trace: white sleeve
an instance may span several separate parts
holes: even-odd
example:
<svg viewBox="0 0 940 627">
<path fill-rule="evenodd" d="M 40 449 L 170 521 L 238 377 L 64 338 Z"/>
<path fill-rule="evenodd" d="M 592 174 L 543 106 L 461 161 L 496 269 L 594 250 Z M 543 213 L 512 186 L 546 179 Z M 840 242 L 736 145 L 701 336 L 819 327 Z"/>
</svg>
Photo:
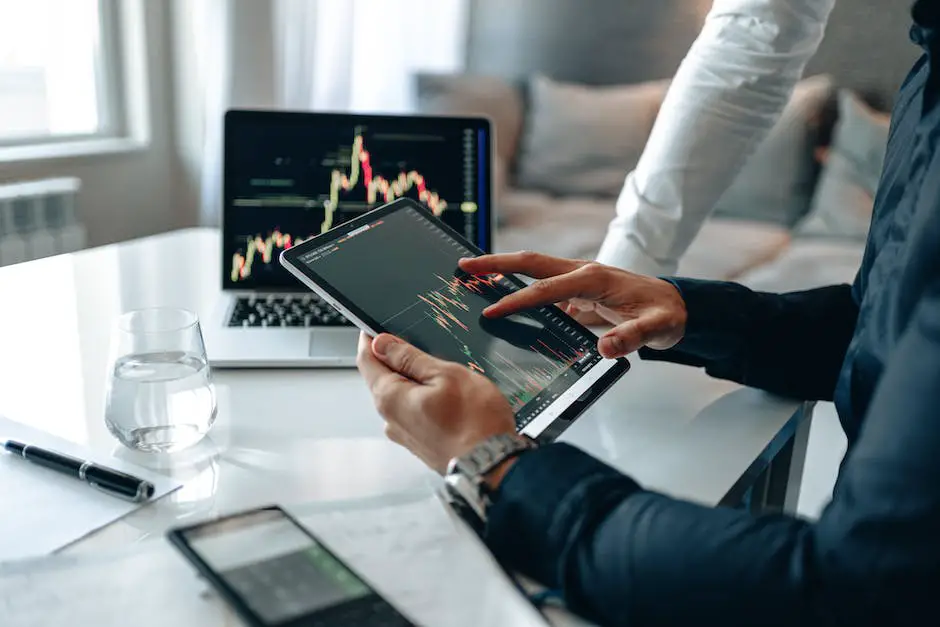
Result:
<svg viewBox="0 0 940 627">
<path fill-rule="evenodd" d="M 600 262 L 648 275 L 673 275 L 680 259 L 716 204 L 741 169 L 745 161 L 777 121 L 807 63 L 819 45 L 835 0 L 716 0 L 702 30 L 681 65 L 666 96 L 650 138 L 634 172 L 628 175 L 617 203 L 617 212 L 597 258 Z"/>
</svg>

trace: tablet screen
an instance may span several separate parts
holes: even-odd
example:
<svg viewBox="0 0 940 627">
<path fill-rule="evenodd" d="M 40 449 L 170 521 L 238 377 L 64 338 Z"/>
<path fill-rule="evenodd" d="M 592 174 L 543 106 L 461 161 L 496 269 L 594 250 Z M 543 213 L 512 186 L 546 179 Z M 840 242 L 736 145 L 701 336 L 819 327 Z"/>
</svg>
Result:
<svg viewBox="0 0 940 627">
<path fill-rule="evenodd" d="M 401 209 L 384 214 L 308 251 L 301 251 L 297 261 L 338 300 L 372 329 L 384 330 L 402 338 L 434 356 L 463 364 L 494 381 L 513 407 L 519 430 L 534 437 L 619 362 L 602 358 L 596 348 L 597 337 L 551 306 L 499 319 L 483 318 L 481 310 L 523 285 L 516 277 L 469 275 L 458 269 L 458 259 L 478 254 L 468 244 L 441 227 L 439 222 L 410 205 L 403 204 Z"/>
</svg>

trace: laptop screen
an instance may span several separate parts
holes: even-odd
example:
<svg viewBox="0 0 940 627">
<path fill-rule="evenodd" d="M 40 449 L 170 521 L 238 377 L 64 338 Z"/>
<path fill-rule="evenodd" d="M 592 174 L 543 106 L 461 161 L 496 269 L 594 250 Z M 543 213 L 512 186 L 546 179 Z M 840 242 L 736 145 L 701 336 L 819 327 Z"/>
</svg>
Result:
<svg viewBox="0 0 940 627">
<path fill-rule="evenodd" d="M 419 201 L 448 225 L 487 252 L 491 246 L 490 127 L 486 119 L 419 116 L 394 116 L 237 110 L 226 114 L 225 135 L 223 238 L 223 288 L 247 290 L 302 290 L 297 281 L 277 261 L 281 251 L 403 195 Z"/>
</svg>

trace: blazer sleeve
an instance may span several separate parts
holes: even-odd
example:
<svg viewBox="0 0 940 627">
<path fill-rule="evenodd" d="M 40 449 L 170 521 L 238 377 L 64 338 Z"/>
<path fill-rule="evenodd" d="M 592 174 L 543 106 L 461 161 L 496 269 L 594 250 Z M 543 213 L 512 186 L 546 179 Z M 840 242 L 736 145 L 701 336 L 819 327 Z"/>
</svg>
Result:
<svg viewBox="0 0 940 627">
<path fill-rule="evenodd" d="M 504 478 L 490 510 L 485 539 L 501 562 L 560 590 L 569 607 L 604 625 L 741 625 L 866 626 L 926 624 L 936 612 L 935 599 L 940 586 L 940 424 L 940 282 L 918 306 L 886 367 L 870 406 L 860 438 L 848 454 L 829 506 L 816 523 L 780 515 L 754 516 L 743 510 L 704 507 L 644 490 L 634 481 L 567 444 L 553 444 L 520 456 Z"/>
<path fill-rule="evenodd" d="M 670 361 L 704 368 L 709 375 L 790 397 L 811 400 L 831 400 L 848 346 L 854 333 L 859 311 L 855 289 L 847 284 L 781 294 L 757 292 L 737 284 L 689 279 L 670 279 L 683 295 L 689 313 L 684 339 L 673 348 L 665 351 L 642 349 L 640 355 L 642 359 Z"/>
</svg>

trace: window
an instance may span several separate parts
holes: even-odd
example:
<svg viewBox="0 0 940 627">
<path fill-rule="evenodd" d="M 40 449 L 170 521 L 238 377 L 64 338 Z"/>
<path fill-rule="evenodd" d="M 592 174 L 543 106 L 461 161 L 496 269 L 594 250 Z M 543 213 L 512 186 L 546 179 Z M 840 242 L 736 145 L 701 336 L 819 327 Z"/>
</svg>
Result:
<svg viewBox="0 0 940 627">
<path fill-rule="evenodd" d="M 122 132 L 115 31 L 117 0 L 0 0 L 0 147 L 116 136 Z"/>
</svg>

